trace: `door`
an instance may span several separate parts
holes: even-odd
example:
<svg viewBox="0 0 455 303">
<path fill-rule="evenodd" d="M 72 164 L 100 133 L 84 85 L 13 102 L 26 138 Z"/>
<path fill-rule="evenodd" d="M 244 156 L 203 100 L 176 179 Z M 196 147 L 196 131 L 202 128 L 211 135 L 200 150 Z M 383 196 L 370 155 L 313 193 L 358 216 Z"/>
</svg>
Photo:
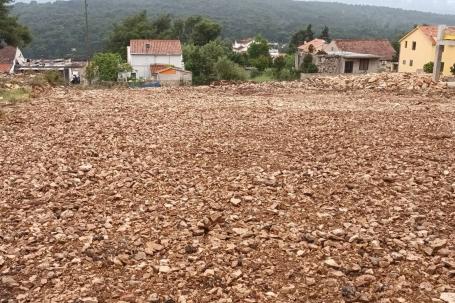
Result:
<svg viewBox="0 0 455 303">
<path fill-rule="evenodd" d="M 343 72 L 348 73 L 353 73 L 353 61 L 346 61 L 345 64 L 345 71 Z"/>
</svg>

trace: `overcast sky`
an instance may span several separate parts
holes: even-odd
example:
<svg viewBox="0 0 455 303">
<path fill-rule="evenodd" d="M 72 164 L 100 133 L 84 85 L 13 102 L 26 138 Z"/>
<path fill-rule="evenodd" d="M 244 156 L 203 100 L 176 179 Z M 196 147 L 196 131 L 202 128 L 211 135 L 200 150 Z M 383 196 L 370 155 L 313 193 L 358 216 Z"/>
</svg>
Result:
<svg viewBox="0 0 455 303">
<path fill-rule="evenodd" d="M 418 10 L 423 11 L 440 13 L 447 14 L 455 14 L 455 0 L 322 0 L 325 2 L 339 2 L 351 4 L 366 4 L 371 5 L 392 7 L 405 9 L 412 10 Z M 32 0 L 16 0 L 16 2 L 29 2 Z M 39 2 L 49 2 L 52 0 L 36 0 Z M 299 0 L 302 1 L 310 1 L 308 0 Z M 169 0 L 162 0 L 167 1 Z"/>
</svg>

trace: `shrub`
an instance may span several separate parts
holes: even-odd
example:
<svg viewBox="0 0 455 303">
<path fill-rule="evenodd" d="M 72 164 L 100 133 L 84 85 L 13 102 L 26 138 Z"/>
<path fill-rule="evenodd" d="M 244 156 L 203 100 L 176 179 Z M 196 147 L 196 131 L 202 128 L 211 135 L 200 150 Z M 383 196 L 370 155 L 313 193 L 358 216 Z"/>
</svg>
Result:
<svg viewBox="0 0 455 303">
<path fill-rule="evenodd" d="M 434 65 L 434 63 L 433 62 L 429 62 L 427 63 L 423 66 L 423 69 L 426 74 L 427 73 L 433 73 Z"/>
<path fill-rule="evenodd" d="M 259 70 L 262 71 L 268 68 L 272 65 L 272 60 L 270 56 L 266 56 L 262 55 L 258 57 L 250 60 L 250 64 Z"/>
<path fill-rule="evenodd" d="M 131 66 L 123 62 L 121 56 L 115 53 L 99 53 L 95 55 L 87 68 L 87 73 L 86 75 L 89 80 L 90 81 L 96 78 L 102 81 L 117 81 L 119 71 L 120 72 L 130 71 L 132 70 Z"/>
<path fill-rule="evenodd" d="M 306 54 L 303 60 L 303 62 L 301 67 L 301 71 L 304 73 L 316 73 L 318 72 L 318 68 L 317 67 L 313 62 L 313 56 L 310 54 Z"/>
<path fill-rule="evenodd" d="M 261 73 L 258 69 L 254 68 L 250 69 L 250 78 L 255 78 L 261 75 Z"/>
<path fill-rule="evenodd" d="M 44 77 L 48 83 L 52 86 L 61 85 L 65 82 L 64 81 L 62 75 L 57 71 L 51 70 L 45 72 Z"/>
<path fill-rule="evenodd" d="M 450 70 L 451 74 L 455 76 L 455 64 L 454 62 L 453 66 L 450 67 Z"/>
<path fill-rule="evenodd" d="M 228 59 L 225 55 L 224 57 L 219 58 L 215 65 L 215 69 L 217 76 L 218 80 L 246 80 L 247 76 L 246 72 L 242 67 Z"/>
</svg>

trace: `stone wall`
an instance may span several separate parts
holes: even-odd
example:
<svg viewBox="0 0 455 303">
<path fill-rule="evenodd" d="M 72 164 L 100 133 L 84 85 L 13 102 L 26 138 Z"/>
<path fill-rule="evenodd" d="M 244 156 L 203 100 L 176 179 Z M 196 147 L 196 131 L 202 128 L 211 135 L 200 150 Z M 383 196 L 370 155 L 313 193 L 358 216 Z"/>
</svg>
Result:
<svg viewBox="0 0 455 303">
<path fill-rule="evenodd" d="M 314 62 L 318 68 L 318 72 L 320 73 L 327 74 L 337 74 L 341 72 L 340 68 L 341 64 L 341 59 L 340 57 L 330 56 L 315 56 L 314 58 Z"/>
</svg>

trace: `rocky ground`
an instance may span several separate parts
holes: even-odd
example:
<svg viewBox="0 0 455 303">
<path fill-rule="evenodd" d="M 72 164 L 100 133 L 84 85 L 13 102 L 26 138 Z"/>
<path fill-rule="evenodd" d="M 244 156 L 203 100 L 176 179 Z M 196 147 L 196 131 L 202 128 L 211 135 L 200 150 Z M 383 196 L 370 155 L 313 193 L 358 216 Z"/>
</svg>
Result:
<svg viewBox="0 0 455 303">
<path fill-rule="evenodd" d="M 455 93 L 443 88 L 410 89 L 386 91 L 380 87 L 359 90 L 317 89 L 296 81 L 290 84 L 248 84 L 193 88 L 144 90 L 82 90 L 55 88 L 29 101 L 3 109 L 0 121 L 0 302 L 227 302 L 410 302 L 455 302 Z"/>
</svg>

